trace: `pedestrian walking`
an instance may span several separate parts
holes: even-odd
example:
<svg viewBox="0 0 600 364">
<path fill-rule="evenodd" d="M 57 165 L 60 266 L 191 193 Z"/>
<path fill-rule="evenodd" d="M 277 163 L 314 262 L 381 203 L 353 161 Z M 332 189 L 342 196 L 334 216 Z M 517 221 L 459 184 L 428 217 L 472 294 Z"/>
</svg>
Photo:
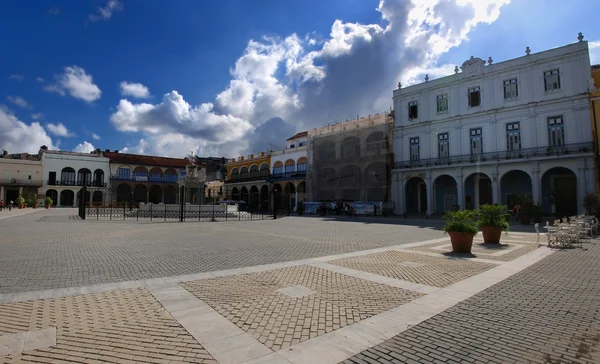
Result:
<svg viewBox="0 0 600 364">
<path fill-rule="evenodd" d="M 0 199 L 0 211 L 2 211 L 4 207 L 4 201 Z"/>
<path fill-rule="evenodd" d="M 13 201 L 11 200 L 9 205 L 8 208 L 9 206 L 9 211 L 11 211 L 13 205 Z"/>
</svg>

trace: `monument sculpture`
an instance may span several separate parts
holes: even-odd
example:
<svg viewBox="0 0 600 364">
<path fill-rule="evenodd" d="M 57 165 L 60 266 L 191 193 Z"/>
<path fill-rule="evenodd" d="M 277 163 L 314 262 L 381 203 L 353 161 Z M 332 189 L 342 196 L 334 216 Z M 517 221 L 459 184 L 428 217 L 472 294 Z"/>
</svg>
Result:
<svg viewBox="0 0 600 364">
<path fill-rule="evenodd" d="M 206 183 L 206 166 L 203 165 L 198 167 L 196 163 L 196 159 L 192 150 L 187 158 L 189 162 L 186 166 L 186 175 L 179 179 L 179 186 L 184 188 L 184 203 L 200 204 L 204 204 L 204 191 Z"/>
</svg>

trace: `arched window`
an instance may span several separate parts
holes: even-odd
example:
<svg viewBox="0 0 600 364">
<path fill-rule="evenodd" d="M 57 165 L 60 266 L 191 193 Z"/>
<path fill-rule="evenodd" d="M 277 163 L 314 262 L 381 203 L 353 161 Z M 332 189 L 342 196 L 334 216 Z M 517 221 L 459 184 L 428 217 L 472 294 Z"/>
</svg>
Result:
<svg viewBox="0 0 600 364">
<path fill-rule="evenodd" d="M 248 178 L 248 168 L 245 166 L 241 168 L 240 173 L 240 179 L 243 180 L 247 180 Z"/>
<path fill-rule="evenodd" d="M 386 150 L 385 136 L 382 131 L 377 131 L 379 132 L 374 132 L 370 134 L 367 138 L 366 142 L 367 154 L 371 156 L 377 156 L 385 154 Z"/>
<path fill-rule="evenodd" d="M 274 175 L 278 175 L 283 174 L 283 169 L 284 167 L 282 162 L 280 161 L 276 161 L 273 168 L 273 173 Z"/>
<path fill-rule="evenodd" d="M 319 159 L 323 161 L 328 161 L 337 159 L 336 158 L 336 152 L 335 143 L 331 141 L 326 141 L 324 142 L 323 142 L 317 147 Z"/>
<path fill-rule="evenodd" d="M 298 173 L 306 173 L 307 168 L 307 164 L 308 160 L 306 157 L 300 157 L 297 162 L 296 169 Z"/>
<path fill-rule="evenodd" d="M 231 174 L 231 180 L 234 181 L 238 180 L 239 178 L 239 169 L 237 168 L 233 168 Z"/>
<path fill-rule="evenodd" d="M 253 181 L 254 180 L 258 179 L 259 175 L 259 170 L 257 165 L 252 165 L 250 168 L 250 177 Z"/>
<path fill-rule="evenodd" d="M 263 179 L 267 179 L 269 176 L 269 165 L 266 163 L 262 163 L 260 169 L 260 178 Z"/>
<path fill-rule="evenodd" d="M 354 159 L 360 157 L 360 141 L 358 137 L 347 137 L 342 143 L 342 159 Z"/>
<path fill-rule="evenodd" d="M 286 176 L 290 176 L 294 171 L 295 173 L 295 161 L 291 159 L 288 159 L 285 163 L 285 172 Z"/>
<path fill-rule="evenodd" d="M 62 169 L 61 174 L 61 184 L 64 185 L 75 185 L 76 180 L 76 176 L 75 171 L 72 167 L 66 167 Z"/>
</svg>

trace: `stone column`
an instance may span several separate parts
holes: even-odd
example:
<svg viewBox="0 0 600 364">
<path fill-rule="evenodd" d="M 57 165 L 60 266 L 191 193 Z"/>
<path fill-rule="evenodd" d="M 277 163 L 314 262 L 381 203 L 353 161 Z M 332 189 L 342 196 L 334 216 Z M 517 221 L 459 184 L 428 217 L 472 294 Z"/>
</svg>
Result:
<svg viewBox="0 0 600 364">
<path fill-rule="evenodd" d="M 462 174 L 460 174 L 455 176 L 455 177 L 457 184 L 457 196 L 458 204 L 461 210 L 465 209 L 464 196 L 463 178 Z"/>
<path fill-rule="evenodd" d="M 61 191 L 59 191 L 61 190 L 57 191 L 57 197 L 56 206 L 59 207 L 61 206 Z"/>
<path fill-rule="evenodd" d="M 578 185 L 577 190 L 578 188 L 577 195 L 577 213 L 579 214 L 585 212 L 583 206 L 583 198 L 586 193 L 586 184 L 585 167 L 578 167 L 577 178 Z"/>
<path fill-rule="evenodd" d="M 586 169 L 586 172 L 587 193 L 595 193 L 596 191 L 595 183 L 594 168 L 590 166 Z"/>
<path fill-rule="evenodd" d="M 0 198 L 1 200 L 5 200 L 4 195 L 5 191 L 4 193 L 4 186 L 1 186 L 0 189 Z M 5 203 L 6 205 L 6 200 Z"/>
<path fill-rule="evenodd" d="M 493 173 L 492 176 L 492 200 L 493 204 L 498 204 L 499 202 L 499 190 L 498 179 L 498 175 L 497 173 Z"/>
<path fill-rule="evenodd" d="M 19 195 L 22 195 L 23 193 L 23 187 L 19 187 Z"/>
<path fill-rule="evenodd" d="M 394 187 L 397 192 L 396 196 L 395 205 L 396 213 L 400 215 L 401 215 L 405 212 L 404 189 L 404 184 L 403 173 L 398 173 L 397 175 L 396 186 L 394 186 Z"/>
<path fill-rule="evenodd" d="M 427 204 L 427 208 L 426 215 L 431 215 L 433 212 L 433 188 L 431 174 L 430 176 L 429 172 L 426 178 L 426 188 Z"/>
<path fill-rule="evenodd" d="M 296 186 L 295 193 L 295 205 L 293 209 L 295 211 L 296 211 L 296 207 L 298 203 L 298 190 Z M 259 204 L 260 202 L 260 196 L 259 198 Z"/>
<path fill-rule="evenodd" d="M 541 189 L 539 177 L 539 169 L 533 169 L 532 172 L 532 197 L 534 202 L 536 203 L 540 203 L 542 202 L 541 193 L 540 194 Z"/>
<path fill-rule="evenodd" d="M 147 191 L 145 203 L 147 204 L 149 201 L 149 195 L 150 187 L 149 189 L 147 185 Z"/>
</svg>

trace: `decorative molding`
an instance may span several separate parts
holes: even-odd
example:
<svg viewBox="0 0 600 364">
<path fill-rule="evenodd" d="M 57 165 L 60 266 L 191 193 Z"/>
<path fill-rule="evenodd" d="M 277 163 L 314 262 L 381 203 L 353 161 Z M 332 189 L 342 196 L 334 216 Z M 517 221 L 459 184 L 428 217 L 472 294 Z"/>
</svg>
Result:
<svg viewBox="0 0 600 364">
<path fill-rule="evenodd" d="M 471 58 L 463 63 L 461 67 L 460 67 L 463 73 L 467 76 L 471 76 L 479 74 L 482 74 L 484 69 L 485 61 L 480 58 L 476 58 L 472 56 L 471 57 Z"/>
</svg>

